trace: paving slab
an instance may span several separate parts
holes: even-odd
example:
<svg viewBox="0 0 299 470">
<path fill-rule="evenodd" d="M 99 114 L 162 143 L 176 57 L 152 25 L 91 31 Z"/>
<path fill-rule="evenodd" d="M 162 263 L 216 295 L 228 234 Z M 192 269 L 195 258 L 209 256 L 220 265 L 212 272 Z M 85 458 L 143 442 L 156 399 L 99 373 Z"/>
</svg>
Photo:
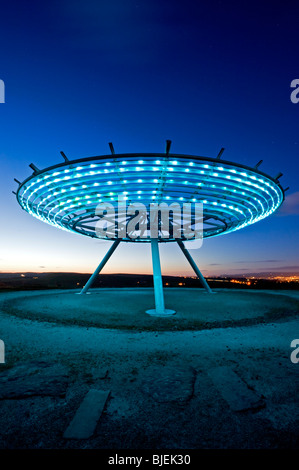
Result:
<svg viewBox="0 0 299 470">
<path fill-rule="evenodd" d="M 218 366 L 209 369 L 208 373 L 217 389 L 233 411 L 244 411 L 252 409 L 261 408 L 265 404 L 262 398 L 254 391 L 248 388 L 247 384 L 243 381 L 240 378 L 229 366 Z"/>
<path fill-rule="evenodd" d="M 95 389 L 91 389 L 85 396 L 76 413 L 73 419 L 63 435 L 64 438 L 69 439 L 87 439 L 92 436 L 95 430 L 97 423 L 100 418 L 104 408 L 107 400 L 110 394 L 110 391 L 103 391 Z"/>
</svg>

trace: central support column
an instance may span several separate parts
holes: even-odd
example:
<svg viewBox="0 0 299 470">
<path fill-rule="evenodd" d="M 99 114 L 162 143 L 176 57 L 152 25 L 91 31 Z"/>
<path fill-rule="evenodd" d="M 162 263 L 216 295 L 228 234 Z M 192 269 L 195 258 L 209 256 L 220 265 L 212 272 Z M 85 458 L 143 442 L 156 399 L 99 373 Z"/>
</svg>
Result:
<svg viewBox="0 0 299 470">
<path fill-rule="evenodd" d="M 147 310 L 146 313 L 150 315 L 157 316 L 166 316 L 175 314 L 175 311 L 167 309 L 165 309 L 163 287 L 160 260 L 158 242 L 158 238 L 152 238 L 151 241 L 152 260 L 153 268 L 154 293 L 155 297 L 155 309 Z"/>
<path fill-rule="evenodd" d="M 100 263 L 90 278 L 79 294 L 86 294 L 89 289 L 97 277 L 100 272 L 103 268 L 113 253 L 119 244 L 120 243 L 120 239 L 115 241 L 114 242 Z"/>
</svg>

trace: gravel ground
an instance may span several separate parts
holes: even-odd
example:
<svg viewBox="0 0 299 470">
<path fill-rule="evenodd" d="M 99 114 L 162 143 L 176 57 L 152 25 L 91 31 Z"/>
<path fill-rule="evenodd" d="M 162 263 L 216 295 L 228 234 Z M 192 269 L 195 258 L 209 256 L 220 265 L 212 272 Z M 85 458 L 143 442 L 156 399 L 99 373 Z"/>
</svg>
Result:
<svg viewBox="0 0 299 470">
<path fill-rule="evenodd" d="M 6 364 L 0 365 L 0 448 L 70 448 L 149 449 L 254 448 L 299 448 L 299 409 L 298 404 L 299 364 L 293 364 L 290 359 L 290 342 L 299 336 L 299 320 L 294 311 L 299 299 L 299 292 L 289 291 L 266 292 L 244 291 L 244 308 L 239 308 L 239 315 L 218 317 L 224 297 L 239 302 L 242 292 L 238 291 L 220 292 L 208 298 L 202 293 L 205 302 L 216 302 L 216 318 L 211 318 L 211 309 L 206 305 L 200 324 L 194 326 L 194 315 L 184 317 L 186 331 L 177 331 L 168 325 L 162 332 L 157 326 L 142 331 L 142 323 L 131 329 L 132 310 L 120 329 L 114 324 L 120 321 L 116 315 L 108 328 L 92 326 L 90 316 L 84 320 L 84 309 L 80 306 L 82 318 L 78 320 L 77 309 L 70 315 L 66 310 L 64 296 L 72 294 L 64 291 L 22 292 L 4 293 L 0 294 L 0 337 L 6 345 Z M 63 434 L 89 388 L 111 391 L 110 397 L 92 438 L 85 440 L 64 439 Z M 209 376 L 209 371 L 216 366 L 229 366 L 244 383 L 262 399 L 264 404 L 259 408 L 238 412 L 232 411 Z M 99 294 L 84 297 L 90 305 L 99 299 Z M 191 295 L 197 295 L 195 290 L 186 289 L 185 296 L 192 303 Z M 40 310 L 41 302 L 48 306 L 47 319 Z M 140 292 L 140 307 L 147 298 L 144 293 Z M 60 295 L 62 302 L 61 310 L 57 310 L 57 299 Z M 74 295 L 74 302 L 82 302 L 81 297 Z M 51 306 L 51 297 L 55 300 L 56 309 Z M 115 301 L 117 293 L 110 291 Z M 101 297 L 102 312 L 105 298 Z M 180 289 L 180 296 L 184 295 L 184 289 Z M 26 310 L 21 308 L 26 300 Z M 251 308 L 246 308 L 250 299 Z"/>
</svg>

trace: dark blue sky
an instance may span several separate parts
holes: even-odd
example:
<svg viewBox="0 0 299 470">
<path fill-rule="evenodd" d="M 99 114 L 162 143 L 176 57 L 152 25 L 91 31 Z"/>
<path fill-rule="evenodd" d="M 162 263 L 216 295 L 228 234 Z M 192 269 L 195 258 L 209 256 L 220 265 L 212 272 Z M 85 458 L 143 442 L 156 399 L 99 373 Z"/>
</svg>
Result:
<svg viewBox="0 0 299 470">
<path fill-rule="evenodd" d="M 1 145 L 1 213 L 2 217 L 0 262 L 2 271 L 91 271 L 109 245 L 61 231 L 36 220 L 20 209 L 11 191 L 16 188 L 13 177 L 22 180 L 32 172 L 27 164 L 33 162 L 40 168 L 62 161 L 58 151 L 63 150 L 71 158 L 108 153 L 108 142 L 113 141 L 116 152 L 159 152 L 165 150 L 165 139 L 172 139 L 172 152 L 216 156 L 221 146 L 226 147 L 224 158 L 251 166 L 263 159 L 262 170 L 274 176 L 281 170 L 284 174 L 280 181 L 284 187 L 290 186 L 287 199 L 278 214 L 235 233 L 205 241 L 195 257 L 205 274 L 212 274 L 277 270 L 299 272 L 298 230 L 299 198 L 298 177 L 299 161 L 299 105 L 290 101 L 290 82 L 299 76 L 299 3 L 295 1 L 232 2 L 228 1 L 125 0 L 89 1 L 68 0 L 52 1 L 16 1 L 0 2 L 0 79 L 4 80 L 6 88 L 6 103 L 0 105 Z M 132 248 L 126 245 L 111 260 L 105 272 L 151 272 L 149 247 Z M 162 247 L 163 272 L 187 274 L 191 272 L 176 247 Z"/>
</svg>

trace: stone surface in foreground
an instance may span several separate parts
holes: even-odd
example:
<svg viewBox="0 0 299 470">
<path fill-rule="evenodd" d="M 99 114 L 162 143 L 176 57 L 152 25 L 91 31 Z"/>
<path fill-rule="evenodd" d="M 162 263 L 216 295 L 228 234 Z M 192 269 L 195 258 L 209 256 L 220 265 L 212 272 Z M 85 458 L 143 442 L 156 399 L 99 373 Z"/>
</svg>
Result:
<svg viewBox="0 0 299 470">
<path fill-rule="evenodd" d="M 183 403 L 188 401 L 192 397 L 195 377 L 195 372 L 190 366 L 183 369 L 179 369 L 172 367 L 149 367 L 146 372 L 146 376 L 143 382 L 142 388 L 143 392 L 151 396 L 156 401 L 161 403 L 166 402 L 176 402 Z"/>
<path fill-rule="evenodd" d="M 0 373 L 0 399 L 9 399 L 24 398 L 34 396 L 64 396 L 69 382 L 68 369 L 61 364 L 55 364 L 42 361 L 33 361 L 26 363 L 22 363 Z"/>
</svg>

